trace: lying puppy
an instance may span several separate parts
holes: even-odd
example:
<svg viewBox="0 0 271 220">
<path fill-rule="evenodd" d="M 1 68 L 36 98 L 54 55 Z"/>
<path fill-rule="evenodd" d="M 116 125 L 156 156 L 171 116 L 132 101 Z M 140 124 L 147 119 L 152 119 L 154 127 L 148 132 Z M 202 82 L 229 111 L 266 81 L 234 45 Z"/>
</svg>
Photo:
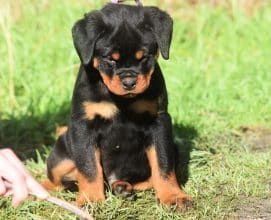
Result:
<svg viewBox="0 0 271 220">
<path fill-rule="evenodd" d="M 163 59 L 168 59 L 172 33 L 173 22 L 169 15 L 155 7 L 148 7 L 108 4 L 101 10 L 88 13 L 73 26 L 72 33 L 75 47 L 81 61 L 81 65 L 73 93 L 71 118 L 68 130 L 58 138 L 57 142 L 48 159 L 47 166 L 49 180 L 44 182 L 44 186 L 48 189 L 52 189 L 58 186 L 65 186 L 66 181 L 77 181 L 79 190 L 77 202 L 80 206 L 89 201 L 105 201 L 104 186 L 105 181 L 110 185 L 116 194 L 130 195 L 132 191 L 154 188 L 156 196 L 161 203 L 167 206 L 176 205 L 181 209 L 191 204 L 191 198 L 181 190 L 177 182 L 175 173 L 177 149 L 173 141 L 171 119 L 167 109 L 168 104 L 166 86 L 157 60 L 160 49 Z"/>
</svg>

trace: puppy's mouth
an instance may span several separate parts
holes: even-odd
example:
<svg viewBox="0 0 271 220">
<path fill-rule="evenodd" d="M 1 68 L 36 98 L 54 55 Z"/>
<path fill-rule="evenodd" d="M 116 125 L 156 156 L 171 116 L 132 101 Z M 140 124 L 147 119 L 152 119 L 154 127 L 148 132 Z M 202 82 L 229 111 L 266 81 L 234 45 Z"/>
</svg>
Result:
<svg viewBox="0 0 271 220">
<path fill-rule="evenodd" d="M 100 74 L 104 83 L 107 87 L 109 91 L 117 95 L 122 96 L 126 98 L 131 98 L 136 96 L 137 95 L 142 93 L 149 87 L 152 75 L 154 70 L 152 68 L 152 70 L 145 74 L 142 73 L 138 74 L 118 74 L 114 75 L 111 77 L 106 74 L 107 73 L 100 72 Z"/>
</svg>

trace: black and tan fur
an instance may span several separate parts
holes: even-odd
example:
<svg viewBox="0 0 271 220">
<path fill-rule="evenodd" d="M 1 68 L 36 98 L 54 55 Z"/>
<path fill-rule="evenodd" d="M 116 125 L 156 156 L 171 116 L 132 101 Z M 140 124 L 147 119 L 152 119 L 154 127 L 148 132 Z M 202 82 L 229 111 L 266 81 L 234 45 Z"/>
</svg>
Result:
<svg viewBox="0 0 271 220">
<path fill-rule="evenodd" d="M 171 118 L 167 110 L 168 103 L 165 82 L 157 60 L 159 51 L 164 59 L 168 59 L 171 39 L 173 22 L 168 14 L 155 7 L 143 7 L 108 4 L 103 9 L 86 14 L 84 18 L 76 22 L 72 30 L 74 44 L 81 60 L 81 64 L 73 95 L 70 121 L 67 131 L 58 138 L 57 142 L 48 159 L 47 167 L 49 180 L 44 185 L 51 189 L 58 186 L 65 186 L 65 181 L 77 181 L 79 189 L 77 203 L 81 205 L 89 201 L 105 201 L 104 188 L 105 181 L 112 186 L 113 190 L 124 193 L 153 188 L 159 201 L 166 206 L 176 205 L 181 208 L 190 204 L 192 198 L 181 190 L 177 182 L 175 174 L 177 149 L 173 141 Z"/>
</svg>

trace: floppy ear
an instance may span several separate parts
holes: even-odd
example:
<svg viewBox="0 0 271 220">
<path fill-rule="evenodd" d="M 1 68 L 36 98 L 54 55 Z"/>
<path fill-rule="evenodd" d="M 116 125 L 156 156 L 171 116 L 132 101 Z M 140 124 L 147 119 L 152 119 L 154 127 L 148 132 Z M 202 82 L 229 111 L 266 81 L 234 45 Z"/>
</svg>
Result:
<svg viewBox="0 0 271 220">
<path fill-rule="evenodd" d="M 153 33 L 160 49 L 162 55 L 164 59 L 169 59 L 169 50 L 171 42 L 172 37 L 173 25 L 173 21 L 172 19 L 166 12 L 162 11 L 156 7 L 145 7 L 145 10 L 149 16 L 150 23 L 151 27 L 151 30 Z"/>
<path fill-rule="evenodd" d="M 103 31 L 104 25 L 100 12 L 96 11 L 86 14 L 84 18 L 76 22 L 72 29 L 72 34 L 74 45 L 82 63 L 85 65 L 89 64 L 93 56 L 95 45 L 98 39 Z"/>
</svg>

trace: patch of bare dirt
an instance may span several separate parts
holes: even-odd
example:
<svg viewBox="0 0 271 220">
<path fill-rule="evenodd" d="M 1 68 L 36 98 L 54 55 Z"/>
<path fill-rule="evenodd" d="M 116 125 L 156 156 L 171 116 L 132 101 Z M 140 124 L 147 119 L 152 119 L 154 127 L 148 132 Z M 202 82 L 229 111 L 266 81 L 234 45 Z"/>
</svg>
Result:
<svg viewBox="0 0 271 220">
<path fill-rule="evenodd" d="M 233 218 L 233 219 L 246 220 L 270 220 L 271 218 L 271 199 L 269 198 L 261 198 L 263 199 L 255 198 L 249 198 L 245 203 L 238 208 L 238 210 Z"/>
<path fill-rule="evenodd" d="M 244 126 L 240 128 L 241 133 L 241 137 L 242 141 L 249 149 L 249 150 L 257 152 L 264 152 L 270 150 L 271 150 L 271 129 L 263 128 L 264 127 L 250 126 L 252 127 L 246 126 Z"/>
</svg>

